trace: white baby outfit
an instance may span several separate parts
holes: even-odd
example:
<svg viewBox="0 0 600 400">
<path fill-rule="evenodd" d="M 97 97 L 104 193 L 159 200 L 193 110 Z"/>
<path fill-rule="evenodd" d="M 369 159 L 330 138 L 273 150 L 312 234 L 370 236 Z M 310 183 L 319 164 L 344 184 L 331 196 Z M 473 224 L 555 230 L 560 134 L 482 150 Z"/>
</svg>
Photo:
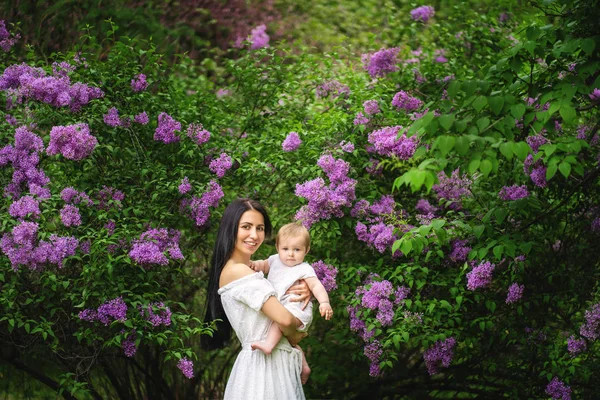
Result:
<svg viewBox="0 0 600 400">
<path fill-rule="evenodd" d="M 303 323 L 303 326 L 297 330 L 301 332 L 306 332 L 312 323 L 313 315 L 313 305 L 311 301 L 303 311 L 302 306 L 303 302 L 293 302 L 289 299 L 299 296 L 296 294 L 285 294 L 289 287 L 301 279 L 316 277 L 316 273 L 310 264 L 304 262 L 292 267 L 285 265 L 280 259 L 279 255 L 276 254 L 269 257 L 268 261 L 269 265 L 269 273 L 267 279 L 271 282 L 277 293 L 278 298 L 282 305 L 292 313 L 297 318 Z"/>
</svg>

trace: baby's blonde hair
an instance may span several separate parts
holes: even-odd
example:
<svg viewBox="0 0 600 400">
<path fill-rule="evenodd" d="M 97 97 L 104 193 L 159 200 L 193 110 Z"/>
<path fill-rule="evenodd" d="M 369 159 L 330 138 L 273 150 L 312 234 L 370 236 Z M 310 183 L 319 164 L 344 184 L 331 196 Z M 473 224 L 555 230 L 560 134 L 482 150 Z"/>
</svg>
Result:
<svg viewBox="0 0 600 400">
<path fill-rule="evenodd" d="M 279 242 L 284 238 L 294 237 L 301 236 L 305 239 L 305 245 L 307 249 L 310 247 L 310 235 L 308 231 L 302 224 L 298 223 L 290 223 L 281 227 L 279 230 L 275 240 L 276 247 L 278 248 Z"/>
</svg>

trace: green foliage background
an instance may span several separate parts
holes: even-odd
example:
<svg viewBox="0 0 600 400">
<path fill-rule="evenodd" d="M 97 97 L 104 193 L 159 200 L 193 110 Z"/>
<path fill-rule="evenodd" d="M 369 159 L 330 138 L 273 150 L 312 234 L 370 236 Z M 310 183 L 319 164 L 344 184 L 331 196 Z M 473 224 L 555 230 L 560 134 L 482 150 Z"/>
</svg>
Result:
<svg viewBox="0 0 600 400">
<path fill-rule="evenodd" d="M 433 2 L 437 15 L 428 25 L 412 22 L 408 12 L 419 4 L 396 1 L 252 2 L 238 5 L 243 35 L 260 23 L 267 23 L 272 47 L 255 51 L 229 49 L 235 27 L 219 22 L 219 7 L 198 2 L 128 4 L 107 1 L 101 9 L 87 3 L 8 2 L 2 12 L 24 39 L 11 52 L 2 54 L 2 68 L 21 61 L 50 70 L 53 61 L 71 61 L 80 50 L 90 66 L 71 73 L 71 80 L 98 85 L 106 94 L 76 114 L 35 101 L 8 111 L 22 123 L 37 123 L 36 132 L 47 144 L 52 126 L 86 122 L 100 143 L 90 158 L 76 163 L 57 157 L 43 157 L 41 165 L 51 179 L 52 198 L 43 203 L 40 239 L 55 233 L 93 240 L 91 254 L 70 257 L 65 268 L 14 272 L 7 257 L 0 257 L 0 391 L 21 398 L 137 398 L 219 398 L 239 346 L 208 353 L 199 348 L 200 336 L 211 331 L 203 321 L 208 262 L 222 207 L 235 197 L 251 196 L 265 203 L 276 227 L 292 220 L 304 201 L 294 195 L 296 184 L 325 175 L 315 163 L 325 151 L 350 163 L 358 198 L 373 201 L 392 193 L 398 210 L 407 210 L 407 223 L 414 226 L 393 245 L 405 255 L 394 258 L 390 249 L 381 254 L 355 237 L 356 220 L 346 208 L 343 216 L 313 225 L 310 261 L 323 260 L 338 267 L 338 288 L 330 294 L 337 315 L 332 323 L 317 319 L 303 346 L 313 372 L 305 390 L 308 398 L 548 398 L 543 389 L 555 375 L 571 386 L 574 398 L 598 398 L 598 342 L 588 342 L 588 350 L 573 358 L 566 350 L 568 336 L 577 335 L 590 305 L 598 302 L 599 235 L 590 230 L 600 199 L 598 147 L 591 139 L 598 130 L 598 106 L 587 95 L 600 86 L 599 38 L 594 29 L 599 7 L 597 1 L 503 2 Z M 370 378 L 363 340 L 350 330 L 346 307 L 360 303 L 354 293 L 369 273 L 411 289 L 409 300 L 396 313 L 392 326 L 381 326 L 373 313 L 361 315 L 383 345 L 382 377 Z M 178 184 L 187 175 L 199 195 L 213 177 L 205 161 L 224 152 L 234 157 L 235 165 L 220 182 L 226 195 L 206 226 L 199 229 L 178 211 Z M 140 236 L 147 226 L 181 229 L 185 261 L 147 270 L 135 265 L 123 247 L 112 254 L 106 247 Z M 127 322 L 104 327 L 78 320 L 77 312 L 121 295 L 130 307 L 162 300 L 173 310 L 172 326 L 156 330 L 132 311 Z M 123 208 L 108 210 L 82 209 L 83 225 L 68 230 L 59 222 L 60 190 L 71 185 L 94 196 L 106 184 L 126 193 Z M 383 126 L 403 125 L 423 144 L 411 160 L 380 157 L 382 175 L 369 175 L 368 133 Z M 432 188 L 440 175 L 458 169 L 474 181 L 459 211 L 447 207 L 427 226 L 414 219 L 418 199 L 437 200 Z M 412 65 L 399 63 L 400 70 L 375 81 L 362 69 L 360 54 L 397 46 L 403 61 L 420 47 L 425 55 L 417 68 L 426 81 L 418 83 Z M 487 290 L 467 291 L 465 275 L 472 267 L 447 262 L 454 238 L 470 240 L 469 260 L 495 262 L 494 285 Z M 158 114 L 165 111 L 183 124 L 200 123 L 213 134 L 209 142 L 199 147 L 184 136 L 179 144 L 165 145 L 152 139 Z M 548 188 L 536 188 L 523 172 L 523 162 L 533 151 L 525 140 L 545 128 L 549 140 L 534 157 L 547 167 Z M 421 354 L 436 341 L 454 336 L 458 342 L 451 366 L 430 377 Z M 400 88 L 420 98 L 430 111 L 416 121 L 391 107 L 392 98 Z M 131 117 L 144 110 L 152 117 L 149 125 L 113 129 L 102 121 L 110 106 Z M 348 98 L 316 99 L 316 86 L 334 79 L 350 87 Z M 378 99 L 383 112 L 365 127 L 352 124 L 364 101 Z M 501 187 L 525 183 L 532 196 L 512 203 L 497 198 Z M 136 330 L 140 348 L 134 359 L 125 358 L 120 347 L 126 330 Z M 513 281 L 526 285 L 523 300 L 513 306 L 505 304 L 506 290 Z M 299 133 L 304 143 L 297 152 L 283 153 L 281 143 L 291 130 Z M 195 361 L 195 379 L 186 380 L 174 365 L 183 355 Z M 130 78 L 142 72 L 148 76 L 149 89 L 137 95 L 130 90 Z M 9 232 L 18 223 L 7 214 L 11 199 L 2 198 L 1 232 Z M 12 142 L 15 128 L 2 121 L 0 147 Z M 423 314 L 423 324 L 412 324 L 403 318 L 403 310 Z M 433 52 L 444 47 L 449 63 L 434 63 Z M 103 225 L 110 219 L 117 221 L 116 233 L 109 237 Z M 583 123 L 590 128 L 586 140 L 576 139 L 576 131 Z M 354 143 L 356 150 L 346 154 L 338 148 L 342 140 Z M 547 110 L 526 106 L 525 98 L 536 98 Z M 12 178 L 8 167 L 0 171 L 2 187 Z M 275 250 L 268 241 L 257 256 L 264 258 Z M 502 11 L 511 16 L 505 24 L 497 20 Z M 216 96 L 218 89 L 229 89 L 230 95 Z M 570 64 L 577 63 L 576 73 L 568 73 Z M 191 15 L 205 18 L 190 22 Z M 514 261 L 525 254 L 525 263 Z"/>
</svg>

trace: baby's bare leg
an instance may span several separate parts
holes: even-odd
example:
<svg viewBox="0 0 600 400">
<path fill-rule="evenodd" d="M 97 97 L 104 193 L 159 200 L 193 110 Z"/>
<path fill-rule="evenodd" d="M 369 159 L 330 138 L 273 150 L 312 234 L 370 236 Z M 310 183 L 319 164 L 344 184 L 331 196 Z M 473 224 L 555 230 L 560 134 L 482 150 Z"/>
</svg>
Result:
<svg viewBox="0 0 600 400">
<path fill-rule="evenodd" d="M 311 371 L 311 370 L 308 364 L 304 353 L 300 347 L 300 346 L 296 345 L 295 347 L 301 351 L 302 355 L 302 363 L 301 378 L 301 382 L 302 384 L 306 384 L 310 375 Z"/>
<path fill-rule="evenodd" d="M 256 342 L 251 345 L 251 348 L 255 350 L 257 349 L 263 351 L 266 355 L 270 354 L 274 348 L 278 343 L 283 335 L 279 327 L 276 323 L 272 323 L 266 338 L 265 341 L 260 342 Z"/>
</svg>

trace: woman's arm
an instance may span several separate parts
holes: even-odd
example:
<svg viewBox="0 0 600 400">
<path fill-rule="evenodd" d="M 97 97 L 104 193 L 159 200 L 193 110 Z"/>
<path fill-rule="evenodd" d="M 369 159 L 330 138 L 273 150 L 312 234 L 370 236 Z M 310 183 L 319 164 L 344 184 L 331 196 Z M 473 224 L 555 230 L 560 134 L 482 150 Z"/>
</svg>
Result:
<svg viewBox="0 0 600 400">
<path fill-rule="evenodd" d="M 310 302 L 312 296 L 312 292 L 311 292 L 307 283 L 303 279 L 298 281 L 299 283 L 290 287 L 284 294 L 297 294 L 299 297 L 290 298 L 290 301 L 294 302 L 298 302 L 303 301 L 302 310 L 304 310 Z"/>
<path fill-rule="evenodd" d="M 306 336 L 306 333 L 298 332 L 297 329 L 297 319 L 284 307 L 281 304 L 275 297 L 271 296 L 264 304 L 261 311 L 274 322 L 278 324 L 281 330 L 292 346 L 297 344 L 302 338 Z"/>
</svg>

